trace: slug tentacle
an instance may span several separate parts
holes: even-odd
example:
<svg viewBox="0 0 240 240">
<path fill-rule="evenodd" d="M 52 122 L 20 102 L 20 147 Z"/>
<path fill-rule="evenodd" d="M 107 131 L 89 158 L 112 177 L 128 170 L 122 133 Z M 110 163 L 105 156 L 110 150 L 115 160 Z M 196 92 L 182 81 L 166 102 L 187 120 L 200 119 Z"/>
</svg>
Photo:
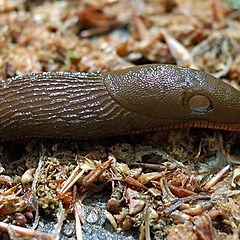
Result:
<svg viewBox="0 0 240 240">
<path fill-rule="evenodd" d="M 91 73 L 71 73 L 65 72 L 32 74 L 22 77 L 18 76 L 2 81 L 0 88 L 0 140 L 14 139 L 24 137 L 42 137 L 75 138 L 81 139 L 98 138 L 154 129 L 166 129 L 182 127 L 206 127 L 237 131 L 240 131 L 240 94 L 236 89 L 206 73 L 186 68 L 170 65 L 145 65 L 122 70 L 103 73 L 99 72 Z"/>
</svg>

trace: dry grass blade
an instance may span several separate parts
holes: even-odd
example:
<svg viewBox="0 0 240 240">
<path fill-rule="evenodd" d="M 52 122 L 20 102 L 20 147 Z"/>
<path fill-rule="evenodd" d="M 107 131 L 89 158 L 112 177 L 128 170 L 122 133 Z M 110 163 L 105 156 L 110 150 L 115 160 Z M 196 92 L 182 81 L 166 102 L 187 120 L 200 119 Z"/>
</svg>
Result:
<svg viewBox="0 0 240 240">
<path fill-rule="evenodd" d="M 76 239 L 78 240 L 82 240 L 83 238 L 82 228 L 82 224 L 80 220 L 79 214 L 77 212 L 77 203 L 74 208 L 74 213 L 75 225 L 75 229 Z"/>
<path fill-rule="evenodd" d="M 205 200 L 209 200 L 212 198 L 209 196 L 201 195 L 195 194 L 195 195 L 179 199 L 172 203 L 170 207 L 166 208 L 163 213 L 167 215 L 171 213 L 181 206 L 183 203 L 192 202 L 190 201 Z"/>
<path fill-rule="evenodd" d="M 109 156 L 108 160 L 105 162 L 101 164 L 97 167 L 97 169 L 91 171 L 84 180 L 83 179 L 82 185 L 79 190 L 80 193 L 82 193 L 90 187 L 101 175 L 105 170 L 108 166 L 109 167 L 114 159 L 112 156 Z"/>
<path fill-rule="evenodd" d="M 60 239 L 60 234 L 63 224 L 63 223 L 65 219 L 65 213 L 62 202 L 61 200 L 59 203 L 59 208 L 57 216 L 57 219 L 58 221 L 55 227 L 54 231 L 52 235 L 52 239 L 56 240 Z"/>
<path fill-rule="evenodd" d="M 85 171 L 83 168 L 80 172 L 80 170 L 79 166 L 77 166 L 66 181 L 64 183 L 60 191 L 58 197 L 59 195 L 59 199 L 60 198 L 64 197 L 64 195 L 82 176 Z"/>
<path fill-rule="evenodd" d="M 213 177 L 207 182 L 203 188 L 204 191 L 207 191 L 212 187 L 223 178 L 224 174 L 225 174 L 229 171 L 230 167 L 230 165 L 228 165 L 226 166 Z"/>
<path fill-rule="evenodd" d="M 181 187 L 177 187 L 170 184 L 169 185 L 169 189 L 170 189 L 172 193 L 178 197 L 185 197 L 190 196 L 196 194 L 196 193 L 192 191 Z"/>
<path fill-rule="evenodd" d="M 145 224 L 145 239 L 147 240 L 151 240 L 150 231 L 150 216 L 149 205 L 147 204 L 145 208 L 145 214 L 144 218 Z"/>
<path fill-rule="evenodd" d="M 146 187 L 138 181 L 135 179 L 129 176 L 125 178 L 124 181 L 131 186 L 141 190 L 143 190 L 147 191 L 149 189 Z"/>
<path fill-rule="evenodd" d="M 0 222 L 0 231 L 4 232 L 8 232 L 10 227 L 11 230 L 10 231 L 14 234 L 22 237 L 35 238 L 43 240 L 53 240 L 53 239 L 50 234 L 40 232 L 35 230 L 25 228 L 14 225 L 10 225 L 6 223 Z"/>
<path fill-rule="evenodd" d="M 45 149 L 42 145 L 41 148 L 41 154 L 39 158 L 38 166 L 36 170 L 32 184 L 32 188 L 33 202 L 34 203 L 36 212 L 34 221 L 33 225 L 33 229 L 34 229 L 38 226 L 39 218 L 39 212 L 37 200 L 37 193 L 36 195 L 37 188 L 37 184 L 43 167 L 45 159 L 45 157 L 44 155 L 46 150 Z"/>
<path fill-rule="evenodd" d="M 74 186 L 73 194 L 75 203 L 74 204 L 74 213 L 75 229 L 76 239 L 78 240 L 82 240 L 83 238 L 82 225 L 84 222 L 83 216 L 82 209 L 81 201 L 77 199 L 76 198 L 77 193 L 77 188 L 78 187 Z"/>
<path fill-rule="evenodd" d="M 168 45 L 170 51 L 172 55 L 175 59 L 178 65 L 187 66 L 194 68 L 196 68 L 194 65 L 192 57 L 188 50 L 178 41 L 174 38 L 164 29 L 162 29 L 161 32 L 165 40 Z"/>
</svg>

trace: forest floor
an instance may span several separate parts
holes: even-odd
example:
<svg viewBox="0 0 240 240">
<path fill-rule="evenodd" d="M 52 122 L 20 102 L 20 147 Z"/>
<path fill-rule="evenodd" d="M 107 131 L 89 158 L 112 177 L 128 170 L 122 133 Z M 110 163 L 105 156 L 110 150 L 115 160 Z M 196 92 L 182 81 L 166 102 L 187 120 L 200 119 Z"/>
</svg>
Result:
<svg viewBox="0 0 240 240">
<path fill-rule="evenodd" d="M 47 139 L 26 139 L 0 143 L 0 238 L 5 239 L 21 237 L 44 239 L 173 239 L 183 240 L 240 239 L 240 133 L 220 131 L 211 129 L 180 129 L 168 131 L 136 134 L 93 141 L 86 141 Z M 183 0 L 98 0 L 32 1 L 24 0 L 10 1 L 0 0 L 0 78 L 4 79 L 19 75 L 24 75 L 35 72 L 56 71 L 104 71 L 121 69 L 136 65 L 155 63 L 176 64 L 208 72 L 240 90 L 240 10 L 239 1 Z"/>
</svg>

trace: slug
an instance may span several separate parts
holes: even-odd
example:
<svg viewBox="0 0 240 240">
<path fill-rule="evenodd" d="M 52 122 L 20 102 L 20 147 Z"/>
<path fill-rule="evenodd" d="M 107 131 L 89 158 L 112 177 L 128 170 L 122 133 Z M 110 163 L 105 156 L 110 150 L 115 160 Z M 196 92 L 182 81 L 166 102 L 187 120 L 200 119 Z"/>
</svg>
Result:
<svg viewBox="0 0 240 240">
<path fill-rule="evenodd" d="M 188 68 L 171 65 L 162 65 L 155 64 L 134 67 L 116 71 L 87 73 L 81 72 L 74 73 L 64 72 L 47 72 L 15 77 L 1 81 L 0 92 L 0 141 L 26 137 L 37 137 L 91 139 L 145 131 L 178 128 L 210 128 L 234 131 L 240 131 L 240 92 L 228 84 L 204 72 Z"/>
</svg>

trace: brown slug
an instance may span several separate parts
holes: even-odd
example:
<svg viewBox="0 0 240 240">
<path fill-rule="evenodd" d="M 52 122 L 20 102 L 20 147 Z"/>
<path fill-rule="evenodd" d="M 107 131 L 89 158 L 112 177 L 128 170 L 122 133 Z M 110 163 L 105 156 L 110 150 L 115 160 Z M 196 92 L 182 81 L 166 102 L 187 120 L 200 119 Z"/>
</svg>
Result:
<svg viewBox="0 0 240 240">
<path fill-rule="evenodd" d="M 26 137 L 49 137 L 68 138 L 89 139 L 120 135 L 142 131 L 189 127 L 212 128 L 233 131 L 240 131 L 240 92 L 228 84 L 206 73 L 188 68 L 171 65 L 160 65 L 155 64 L 134 67 L 118 71 L 87 73 L 79 72 L 75 73 L 63 72 L 47 72 L 14 77 L 1 82 L 0 93 L 0 140 L 5 140 Z"/>
</svg>

